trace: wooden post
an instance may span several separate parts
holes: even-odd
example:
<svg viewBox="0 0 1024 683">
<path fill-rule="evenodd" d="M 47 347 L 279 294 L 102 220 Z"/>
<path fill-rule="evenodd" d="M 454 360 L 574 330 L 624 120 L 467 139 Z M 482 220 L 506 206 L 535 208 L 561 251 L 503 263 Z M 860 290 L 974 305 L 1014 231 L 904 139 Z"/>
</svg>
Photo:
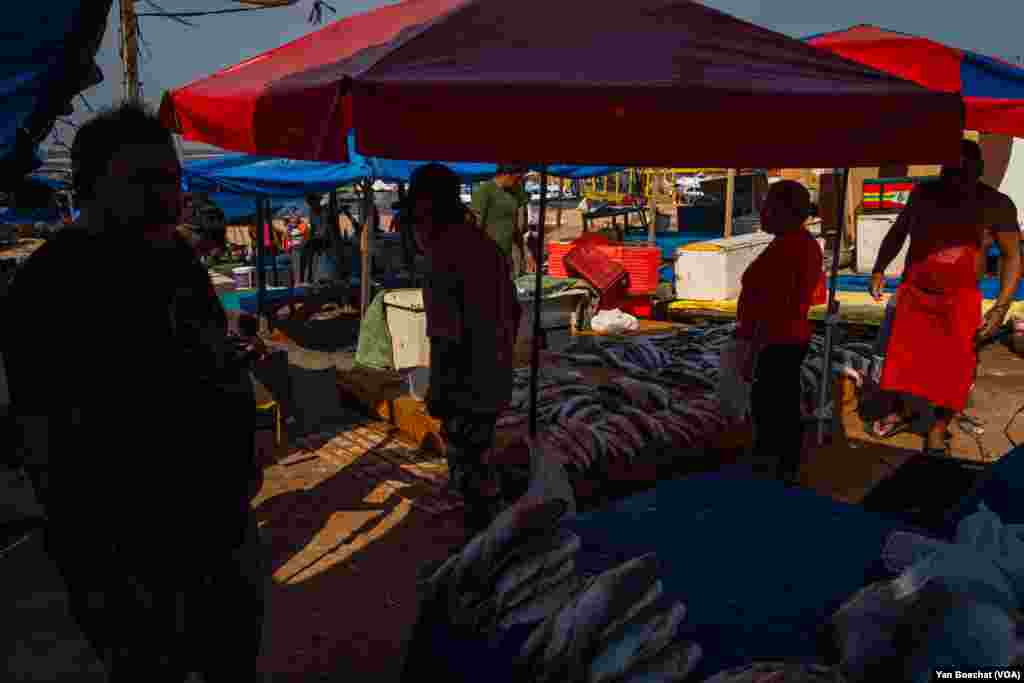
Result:
<svg viewBox="0 0 1024 683">
<path fill-rule="evenodd" d="M 123 88 L 124 100 L 134 102 L 139 100 L 137 22 L 134 4 L 136 0 L 119 0 L 120 14 L 120 33 L 121 43 L 120 50 L 123 67 Z"/>
<path fill-rule="evenodd" d="M 727 238 L 732 236 L 735 189 L 736 169 L 728 169 L 726 193 L 724 236 Z"/>
</svg>

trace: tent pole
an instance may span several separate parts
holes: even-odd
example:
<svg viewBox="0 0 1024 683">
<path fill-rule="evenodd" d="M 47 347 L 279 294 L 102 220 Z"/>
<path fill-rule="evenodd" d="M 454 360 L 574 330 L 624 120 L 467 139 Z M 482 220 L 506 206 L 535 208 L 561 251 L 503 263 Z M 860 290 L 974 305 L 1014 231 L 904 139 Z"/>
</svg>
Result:
<svg viewBox="0 0 1024 683">
<path fill-rule="evenodd" d="M 728 238 L 732 236 L 733 220 L 735 192 L 736 169 L 728 169 L 726 193 L 725 215 L 724 222 L 724 237 Z"/>
<path fill-rule="evenodd" d="M 543 273 L 547 195 L 547 164 L 541 167 L 541 182 L 536 261 L 535 288 L 533 300 L 533 335 L 531 341 L 530 411 L 529 418 L 529 434 L 535 438 L 537 434 L 537 407 L 540 361 L 540 346 L 542 330 L 541 319 L 542 290 L 543 286 Z"/>
<path fill-rule="evenodd" d="M 340 280 L 342 277 L 344 264 L 342 243 L 340 234 L 338 202 L 336 189 L 332 189 L 329 195 L 328 210 L 328 220 L 329 224 L 327 232 L 329 243 L 334 253 L 336 264 L 336 278 Z"/>
<path fill-rule="evenodd" d="M 373 228 L 371 218 L 372 188 L 367 180 L 362 183 L 362 212 L 361 221 L 362 225 L 361 246 L 361 281 L 360 316 L 364 315 L 370 304 L 370 300 L 372 272 L 372 259 L 371 255 L 373 242 Z"/>
<path fill-rule="evenodd" d="M 834 313 L 836 306 L 839 266 L 843 228 L 842 222 L 845 216 L 846 185 L 848 178 L 848 169 L 838 169 L 834 170 L 837 183 L 838 202 L 837 221 L 832 246 L 828 300 L 825 319 L 825 339 L 822 378 L 819 396 L 817 422 L 818 429 L 817 442 L 819 446 L 823 445 L 825 436 L 826 406 L 832 383 L 831 363 L 835 323 Z M 833 406 L 833 417 L 839 406 Z"/>
<path fill-rule="evenodd" d="M 256 203 L 257 242 L 256 249 L 256 270 L 257 292 L 257 319 L 260 327 L 262 327 L 262 318 L 264 313 L 265 293 L 265 249 L 266 227 L 264 219 L 263 206 L 263 202 L 260 198 Z"/>
</svg>

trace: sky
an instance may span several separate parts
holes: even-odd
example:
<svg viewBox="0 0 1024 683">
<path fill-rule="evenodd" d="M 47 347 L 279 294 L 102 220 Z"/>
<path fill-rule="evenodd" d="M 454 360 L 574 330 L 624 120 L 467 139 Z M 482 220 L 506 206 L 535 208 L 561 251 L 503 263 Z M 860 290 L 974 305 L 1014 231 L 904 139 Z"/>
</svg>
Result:
<svg viewBox="0 0 1024 683">
<path fill-rule="evenodd" d="M 1024 53 L 1019 28 L 1024 25 L 1024 4 L 1007 0 L 974 0 L 970 3 L 941 0 L 860 0 L 839 2 L 835 0 L 705 0 L 705 4 L 746 20 L 797 38 L 863 23 L 920 35 L 961 48 L 1009 58 Z M 140 76 L 144 98 L 156 106 L 165 90 L 183 85 L 320 28 L 308 20 L 314 0 L 300 0 L 294 6 L 234 14 L 189 18 L 195 29 L 160 17 L 140 17 Z M 86 93 L 86 98 L 93 107 L 109 105 L 119 99 L 123 90 L 116 1 L 98 58 L 106 80 Z M 394 0 L 326 0 L 337 13 L 323 12 L 323 24 L 388 4 Z M 153 0 L 167 11 L 198 11 L 240 6 L 228 0 Z M 57 134 L 69 145 L 74 131 L 59 123 Z M 88 109 L 78 100 L 72 121 L 88 117 Z M 156 11 L 144 0 L 137 3 L 138 12 Z"/>
</svg>

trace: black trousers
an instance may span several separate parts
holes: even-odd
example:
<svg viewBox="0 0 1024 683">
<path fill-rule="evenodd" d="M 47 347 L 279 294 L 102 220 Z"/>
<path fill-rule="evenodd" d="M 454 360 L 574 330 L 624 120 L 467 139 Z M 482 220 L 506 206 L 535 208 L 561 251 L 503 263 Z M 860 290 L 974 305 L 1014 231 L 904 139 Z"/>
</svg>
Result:
<svg viewBox="0 0 1024 683">
<path fill-rule="evenodd" d="M 129 546 L 118 547 L 101 529 L 83 527 L 77 520 L 51 514 L 43 542 L 66 584 L 71 615 L 107 670 L 110 682 L 148 681 L 180 683 L 191 670 L 202 674 L 206 681 L 255 680 L 265 614 L 266 569 L 254 520 L 251 524 L 247 542 L 240 548 L 205 553 L 193 548 L 180 548 L 173 567 L 145 560 Z M 181 571 L 182 566 L 191 566 L 195 571 Z"/>
<path fill-rule="evenodd" d="M 467 413 L 448 417 L 442 420 L 442 438 L 446 441 L 450 486 L 462 496 L 465 507 L 465 523 L 467 534 L 473 536 L 487 528 L 499 512 L 500 503 L 499 496 L 483 496 L 480 489 L 495 477 L 494 468 L 482 460 L 484 456 L 494 443 L 497 417 L 494 413 L 474 414 Z"/>
<path fill-rule="evenodd" d="M 751 410 L 755 432 L 754 455 L 758 460 L 775 459 L 778 463 L 778 476 L 783 479 L 794 476 L 798 473 L 803 442 L 803 426 L 801 416 L 801 368 L 808 350 L 805 345 L 772 345 L 764 348 L 758 357 L 751 397 Z"/>
</svg>

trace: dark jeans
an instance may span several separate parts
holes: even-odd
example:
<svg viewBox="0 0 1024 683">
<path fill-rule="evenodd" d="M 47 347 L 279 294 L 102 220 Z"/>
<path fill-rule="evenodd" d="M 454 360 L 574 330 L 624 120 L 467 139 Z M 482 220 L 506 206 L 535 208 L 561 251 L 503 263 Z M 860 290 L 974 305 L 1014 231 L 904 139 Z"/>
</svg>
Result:
<svg viewBox="0 0 1024 683">
<path fill-rule="evenodd" d="M 181 547 L 174 563 L 179 569 L 162 568 L 162 562 L 148 562 L 127 543 L 119 549 L 102 529 L 82 526 L 77 520 L 51 514 L 45 537 L 45 546 L 66 584 L 71 614 L 96 653 L 104 661 L 111 683 L 135 681 L 181 682 L 191 670 L 202 674 L 207 681 L 255 680 L 256 662 L 260 649 L 265 612 L 266 571 L 255 521 L 250 520 L 248 539 L 242 547 L 213 553 Z M 194 572 L 180 571 L 181 564 L 195 568 Z"/>
<path fill-rule="evenodd" d="M 443 419 L 441 433 L 446 445 L 446 453 L 449 469 L 450 486 L 464 498 L 466 530 L 471 537 L 487 528 L 498 512 L 499 496 L 482 494 L 482 489 L 495 481 L 494 468 L 483 461 L 484 456 L 494 443 L 497 415 L 489 413 L 456 415 Z"/>
<path fill-rule="evenodd" d="M 756 459 L 775 459 L 778 463 L 778 476 L 782 479 L 793 477 L 798 473 L 803 442 L 803 426 L 801 416 L 801 367 L 807 353 L 807 345 L 772 345 L 764 348 L 758 357 L 751 397 L 751 409 L 755 432 L 754 455 Z"/>
</svg>

